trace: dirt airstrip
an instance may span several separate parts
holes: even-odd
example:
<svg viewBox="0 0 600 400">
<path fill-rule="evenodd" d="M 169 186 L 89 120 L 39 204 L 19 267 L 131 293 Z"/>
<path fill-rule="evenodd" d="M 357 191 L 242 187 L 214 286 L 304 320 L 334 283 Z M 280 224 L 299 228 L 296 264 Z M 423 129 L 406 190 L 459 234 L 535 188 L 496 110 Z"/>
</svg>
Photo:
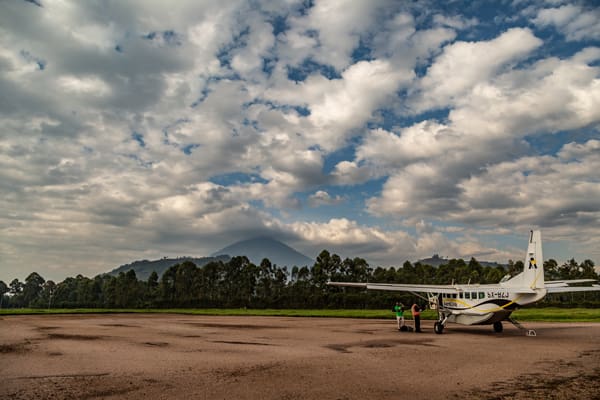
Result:
<svg viewBox="0 0 600 400">
<path fill-rule="evenodd" d="M 0 399 L 6 399 L 280 399 L 460 399 L 464 398 L 503 399 L 600 399 L 600 324 L 586 323 L 563 324 L 529 323 L 526 327 L 536 329 L 538 337 L 528 337 L 509 324 L 501 335 L 493 333 L 490 327 L 464 327 L 450 324 L 443 335 L 434 335 L 430 321 L 424 321 L 425 333 L 404 333 L 395 330 L 395 321 L 315 318 L 245 317 L 219 317 L 176 315 L 122 315 L 0 316 Z"/>
</svg>

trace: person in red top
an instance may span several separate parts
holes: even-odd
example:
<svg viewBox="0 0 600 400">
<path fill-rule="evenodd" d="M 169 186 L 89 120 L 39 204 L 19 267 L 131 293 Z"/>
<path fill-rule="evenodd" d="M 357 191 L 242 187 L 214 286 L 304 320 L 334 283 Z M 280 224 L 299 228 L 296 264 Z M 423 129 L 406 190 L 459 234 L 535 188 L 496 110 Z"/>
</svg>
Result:
<svg viewBox="0 0 600 400">
<path fill-rule="evenodd" d="M 421 310 L 418 304 L 414 303 L 411 308 L 411 312 L 414 320 L 415 330 L 415 332 L 422 332 L 420 328 L 420 312 Z"/>
</svg>

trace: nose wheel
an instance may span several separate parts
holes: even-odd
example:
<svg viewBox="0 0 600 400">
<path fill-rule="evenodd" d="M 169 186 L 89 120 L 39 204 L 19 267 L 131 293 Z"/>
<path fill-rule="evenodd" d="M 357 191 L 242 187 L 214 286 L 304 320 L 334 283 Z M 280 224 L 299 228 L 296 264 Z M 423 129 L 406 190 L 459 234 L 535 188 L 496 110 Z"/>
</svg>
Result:
<svg viewBox="0 0 600 400">
<path fill-rule="evenodd" d="M 499 333 L 501 333 L 503 330 L 503 326 L 501 322 L 495 322 L 493 325 L 494 332 Z"/>
<path fill-rule="evenodd" d="M 434 332 L 437 334 L 442 334 L 444 329 L 444 325 L 440 322 L 435 322 L 434 325 Z"/>
</svg>

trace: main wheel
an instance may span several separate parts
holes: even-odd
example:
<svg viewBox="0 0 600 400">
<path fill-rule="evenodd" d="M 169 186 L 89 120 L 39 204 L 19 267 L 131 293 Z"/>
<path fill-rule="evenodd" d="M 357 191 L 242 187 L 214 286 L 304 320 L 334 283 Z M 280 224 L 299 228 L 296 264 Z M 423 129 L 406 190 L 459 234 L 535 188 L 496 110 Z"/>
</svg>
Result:
<svg viewBox="0 0 600 400">
<path fill-rule="evenodd" d="M 496 333 L 501 333 L 503 330 L 503 326 L 501 322 L 496 322 L 493 324 L 493 328 Z"/>
<path fill-rule="evenodd" d="M 444 326 L 443 324 L 439 322 L 435 322 L 434 325 L 434 332 L 437 334 L 442 334 L 443 332 Z"/>
</svg>

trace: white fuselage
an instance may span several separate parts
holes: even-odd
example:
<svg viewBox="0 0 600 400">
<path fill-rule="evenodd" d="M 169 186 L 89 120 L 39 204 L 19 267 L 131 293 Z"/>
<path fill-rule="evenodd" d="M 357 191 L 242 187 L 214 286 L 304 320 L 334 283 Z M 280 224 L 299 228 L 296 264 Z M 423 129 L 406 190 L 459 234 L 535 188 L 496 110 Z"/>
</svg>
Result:
<svg viewBox="0 0 600 400">
<path fill-rule="evenodd" d="M 542 288 L 532 290 L 533 293 L 524 293 L 512 290 L 507 287 L 499 285 L 472 285 L 459 288 L 456 293 L 449 293 L 441 294 L 441 308 L 438 310 L 447 317 L 448 321 L 468 325 L 485 324 L 489 324 L 506 319 L 517 307 L 537 302 L 546 295 L 546 290 Z"/>
</svg>

